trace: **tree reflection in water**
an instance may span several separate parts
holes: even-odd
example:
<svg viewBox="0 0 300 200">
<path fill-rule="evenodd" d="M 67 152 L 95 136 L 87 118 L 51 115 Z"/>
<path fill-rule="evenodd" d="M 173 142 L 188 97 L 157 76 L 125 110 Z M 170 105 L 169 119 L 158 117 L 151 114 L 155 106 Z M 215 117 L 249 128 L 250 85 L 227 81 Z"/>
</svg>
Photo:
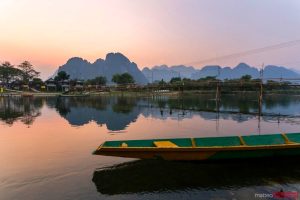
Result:
<svg viewBox="0 0 300 200">
<path fill-rule="evenodd" d="M 15 122 L 20 121 L 25 124 L 29 126 L 33 124 L 34 120 L 41 115 L 40 111 L 43 106 L 43 98 L 20 97 L 1 97 L 0 100 L 0 117 L 1 121 L 2 121 L 9 125 L 13 125 Z"/>
<path fill-rule="evenodd" d="M 37 117 L 41 115 L 40 111 L 45 102 L 48 108 L 56 110 L 58 114 L 67 120 L 71 125 L 80 126 L 87 124 L 93 121 L 100 125 L 105 124 L 110 131 L 115 131 L 124 130 L 130 123 L 135 122 L 140 114 L 146 117 L 151 117 L 158 118 L 162 120 L 169 118 L 177 119 L 179 120 L 197 115 L 206 120 L 211 120 L 228 119 L 239 122 L 243 122 L 248 120 L 257 118 L 258 106 L 256 95 L 243 95 L 239 94 L 233 95 L 223 95 L 219 105 L 219 110 L 216 114 L 216 107 L 214 95 L 204 94 L 202 95 L 176 97 L 158 96 L 146 98 L 136 97 L 127 97 L 109 96 L 76 98 L 64 97 L 0 97 L 0 120 L 10 125 L 19 120 L 25 124 L 31 125 Z M 265 95 L 263 105 L 263 113 L 259 120 L 279 123 L 284 121 L 288 123 L 299 124 L 299 119 L 297 118 L 300 114 L 300 96 L 290 95 Z"/>
</svg>

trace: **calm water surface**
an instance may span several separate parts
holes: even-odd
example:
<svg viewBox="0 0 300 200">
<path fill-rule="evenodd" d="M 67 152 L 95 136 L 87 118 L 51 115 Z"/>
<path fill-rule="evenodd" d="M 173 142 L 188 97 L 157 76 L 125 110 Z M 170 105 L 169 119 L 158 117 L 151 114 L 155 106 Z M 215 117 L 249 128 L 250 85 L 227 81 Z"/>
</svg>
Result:
<svg viewBox="0 0 300 200">
<path fill-rule="evenodd" d="M 0 97 L 0 200 L 23 199 L 47 199 L 51 200 L 64 199 L 255 199 L 254 193 L 272 193 L 282 189 L 286 191 L 300 191 L 300 160 L 287 160 L 267 162 L 263 161 L 252 162 L 208 163 L 145 161 L 111 157 L 93 156 L 91 152 L 106 140 L 199 137 L 262 134 L 285 132 L 299 132 L 300 122 L 300 96 L 266 96 L 264 100 L 262 117 L 258 117 L 257 96 L 233 95 L 223 96 L 219 108 L 220 112 L 216 112 L 214 97 L 209 95 L 194 97 L 188 97 L 176 99 L 165 97 L 148 98 L 118 97 L 62 98 L 30 98 L 12 97 L 8 98 Z"/>
</svg>

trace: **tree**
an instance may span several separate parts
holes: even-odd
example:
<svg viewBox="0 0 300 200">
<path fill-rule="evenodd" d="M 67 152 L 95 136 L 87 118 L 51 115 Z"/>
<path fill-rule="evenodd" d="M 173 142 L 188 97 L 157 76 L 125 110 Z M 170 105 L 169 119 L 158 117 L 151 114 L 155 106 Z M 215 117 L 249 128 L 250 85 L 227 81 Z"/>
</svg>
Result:
<svg viewBox="0 0 300 200">
<path fill-rule="evenodd" d="M 114 82 L 118 84 L 130 84 L 135 82 L 134 78 L 128 73 L 122 73 L 124 74 L 119 75 L 121 74 L 117 74 L 113 75 L 112 80 Z"/>
<path fill-rule="evenodd" d="M 68 80 L 70 76 L 71 75 L 68 75 L 65 71 L 62 71 L 58 72 L 59 73 L 55 76 L 54 80 L 57 81 L 61 81 Z"/>
<path fill-rule="evenodd" d="M 121 76 L 121 80 L 124 84 L 128 84 L 133 83 L 135 82 L 134 78 L 130 75 L 132 74 L 127 73 L 123 73 Z"/>
<path fill-rule="evenodd" d="M 97 76 L 94 80 L 97 85 L 106 85 L 107 80 L 106 77 L 100 76 L 98 78 Z"/>
<path fill-rule="evenodd" d="M 250 81 L 252 78 L 252 76 L 247 74 L 247 75 L 242 76 L 240 79 L 246 81 Z"/>
<path fill-rule="evenodd" d="M 20 76 L 21 72 L 20 70 L 16 68 L 8 62 L 6 61 L 0 65 L 0 81 L 6 84 L 7 85 L 12 81 L 16 80 L 16 79 Z"/>
<path fill-rule="evenodd" d="M 160 82 L 159 80 L 159 85 L 165 85 L 166 83 L 162 78 Z"/>
<path fill-rule="evenodd" d="M 39 87 L 43 85 L 43 83 L 42 79 L 38 78 L 33 78 L 32 83 L 31 83 L 33 87 Z"/>
<path fill-rule="evenodd" d="M 93 79 L 90 79 L 86 81 L 86 84 L 95 85 L 106 85 L 107 80 L 106 77 L 100 76 L 97 77 Z"/>
<path fill-rule="evenodd" d="M 180 82 L 183 80 L 179 77 L 173 77 L 170 81 L 171 84 L 179 82 Z"/>
<path fill-rule="evenodd" d="M 217 81 L 216 76 L 206 76 L 206 77 L 198 79 L 198 81 L 216 81 L 216 79 Z"/>
<path fill-rule="evenodd" d="M 121 75 L 119 74 L 115 74 L 114 76 L 113 74 L 112 81 L 113 82 L 119 84 L 120 84 L 121 80 Z"/>
<path fill-rule="evenodd" d="M 40 72 L 35 71 L 32 64 L 28 61 L 25 61 L 18 66 L 18 67 L 21 71 L 22 72 L 21 75 L 22 79 L 24 83 L 27 83 L 34 78 L 37 78 L 39 76 Z"/>
</svg>

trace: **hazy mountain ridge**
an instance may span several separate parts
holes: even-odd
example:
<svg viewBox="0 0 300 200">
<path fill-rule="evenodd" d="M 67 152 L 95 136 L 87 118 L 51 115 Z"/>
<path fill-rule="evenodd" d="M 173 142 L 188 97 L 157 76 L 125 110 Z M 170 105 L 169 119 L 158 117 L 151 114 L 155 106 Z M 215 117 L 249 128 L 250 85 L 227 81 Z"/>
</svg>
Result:
<svg viewBox="0 0 300 200">
<path fill-rule="evenodd" d="M 260 72 L 259 67 L 254 67 L 249 65 L 245 63 L 241 63 L 234 67 L 222 67 L 218 65 L 209 65 L 205 66 L 201 69 L 196 69 L 193 67 L 188 67 L 183 65 L 177 66 L 172 66 L 168 67 L 167 65 L 155 66 L 151 68 L 145 67 L 142 71 L 146 78 L 148 78 L 149 82 L 165 79 L 163 80 L 168 81 L 174 77 L 189 78 L 194 79 L 204 78 L 208 76 L 215 76 L 222 80 L 227 79 L 235 79 L 239 78 L 244 75 L 250 75 L 254 78 L 260 78 Z M 264 78 L 300 78 L 300 74 L 286 67 L 280 66 L 271 65 L 267 65 L 264 69 Z"/>
<path fill-rule="evenodd" d="M 160 66 L 155 66 L 150 69 L 151 68 L 145 67 L 142 71 L 142 72 L 148 80 L 150 82 L 157 80 L 159 80 L 163 79 L 166 81 L 168 81 L 172 79 L 170 78 L 177 77 L 192 78 L 192 74 L 196 72 L 197 71 L 194 67 L 190 66 L 179 65 L 173 66 L 168 67 L 167 65 L 162 65 Z"/>
<path fill-rule="evenodd" d="M 135 63 L 130 61 L 127 57 L 120 53 L 108 53 L 105 59 L 97 59 L 93 64 L 79 57 L 74 57 L 69 59 L 66 64 L 60 66 L 57 72 L 64 71 L 69 74 L 71 79 L 75 79 L 84 80 L 92 79 L 98 76 L 106 76 L 108 83 L 110 83 L 113 75 L 116 74 L 129 73 L 133 76 L 136 83 L 141 84 L 147 84 L 148 81 Z"/>
<path fill-rule="evenodd" d="M 120 53 L 108 53 L 105 59 L 97 59 L 93 64 L 79 57 L 70 58 L 66 63 L 58 68 L 54 75 L 60 71 L 65 71 L 69 74 L 71 79 L 76 79 L 85 80 L 92 79 L 98 76 L 105 76 L 110 84 L 113 74 L 129 73 L 133 76 L 137 84 L 145 85 L 149 82 L 162 80 L 169 81 L 174 77 L 194 79 L 204 78 L 208 76 L 215 76 L 222 80 L 227 79 L 237 79 L 244 75 L 250 75 L 254 78 L 259 78 L 260 76 L 259 67 L 254 67 L 245 63 L 241 63 L 234 67 L 222 67 L 218 65 L 209 65 L 205 66 L 201 69 L 196 69 L 191 66 L 180 65 L 172 66 L 163 65 L 150 68 L 146 67 L 141 71 L 136 64 Z M 283 66 L 267 65 L 264 69 L 264 78 L 300 78 L 300 74 L 293 70 Z"/>
</svg>

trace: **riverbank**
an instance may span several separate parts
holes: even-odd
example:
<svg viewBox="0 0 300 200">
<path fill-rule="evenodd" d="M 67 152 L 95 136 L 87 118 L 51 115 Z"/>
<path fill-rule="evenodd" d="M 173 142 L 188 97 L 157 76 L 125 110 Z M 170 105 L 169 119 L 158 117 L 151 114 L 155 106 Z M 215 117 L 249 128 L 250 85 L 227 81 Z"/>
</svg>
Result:
<svg viewBox="0 0 300 200">
<path fill-rule="evenodd" d="M 197 95 L 212 94 L 210 95 L 216 94 L 216 90 L 196 90 L 176 91 L 162 90 L 160 91 L 116 91 L 100 92 L 96 91 L 84 92 L 75 92 L 67 95 L 65 95 L 69 97 L 76 96 L 80 96 L 84 97 L 91 96 L 124 96 L 128 97 L 133 96 L 141 97 L 162 96 L 169 96 L 173 97 L 180 96 L 192 96 Z M 13 92 L 6 92 L 0 93 L 0 96 L 8 97 L 9 96 L 24 96 L 28 97 L 33 96 L 41 97 L 58 96 L 63 96 L 64 94 L 60 92 L 29 92 L 15 91 Z M 300 95 L 300 90 L 265 90 L 263 95 Z M 221 95 L 224 94 L 257 94 L 260 92 L 258 91 L 235 91 L 227 92 L 221 91 Z"/>
<path fill-rule="evenodd" d="M 3 92 L 5 93 L 0 93 L 0 97 L 4 97 L 17 96 L 25 96 L 29 97 L 30 96 L 38 96 L 43 97 L 54 96 L 58 96 L 62 93 L 47 93 L 41 92 L 43 93 L 27 92 Z"/>
</svg>

